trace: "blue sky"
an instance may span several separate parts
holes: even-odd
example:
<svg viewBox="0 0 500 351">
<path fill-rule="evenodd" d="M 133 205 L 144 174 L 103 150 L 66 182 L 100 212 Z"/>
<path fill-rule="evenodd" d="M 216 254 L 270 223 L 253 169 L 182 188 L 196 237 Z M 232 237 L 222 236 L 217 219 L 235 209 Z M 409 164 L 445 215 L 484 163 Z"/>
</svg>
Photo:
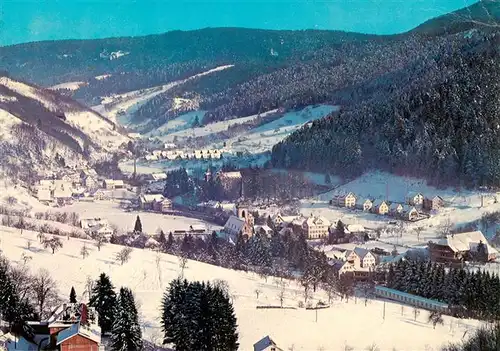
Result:
<svg viewBox="0 0 500 351">
<path fill-rule="evenodd" d="M 140 1 L 124 0 L 83 0 L 0 0 L 0 45 L 43 40 L 94 38 L 117 36 L 134 36 L 160 33 L 176 29 L 187 30 L 208 27 L 222 27 L 226 26 L 273 29 L 334 29 L 381 34 L 390 34 L 406 31 L 431 18 L 472 4 L 476 0 L 279 0 L 209 0 L 205 1 L 183 0 L 144 0 Z"/>
</svg>

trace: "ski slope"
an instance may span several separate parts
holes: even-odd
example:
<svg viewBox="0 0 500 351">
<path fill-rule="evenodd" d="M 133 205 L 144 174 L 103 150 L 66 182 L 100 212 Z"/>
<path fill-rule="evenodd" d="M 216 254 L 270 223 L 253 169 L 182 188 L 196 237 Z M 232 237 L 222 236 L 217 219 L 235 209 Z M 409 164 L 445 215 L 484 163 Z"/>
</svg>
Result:
<svg viewBox="0 0 500 351">
<path fill-rule="evenodd" d="M 443 326 L 438 325 L 435 330 L 427 322 L 427 312 L 422 311 L 419 317 L 414 321 L 411 307 L 402 307 L 398 304 L 387 302 L 385 306 L 385 321 L 383 317 L 384 304 L 380 301 L 369 301 L 366 307 L 361 300 L 345 302 L 334 301 L 331 308 L 318 311 L 316 320 L 316 312 L 297 307 L 299 301 L 303 301 L 302 289 L 292 282 L 286 287 L 284 305 L 298 308 L 289 310 L 271 309 L 256 309 L 257 305 L 279 305 L 279 290 L 271 277 L 266 281 L 254 274 L 230 270 L 194 261 L 188 261 L 184 274 L 188 280 L 227 280 L 232 297 L 238 324 L 240 351 L 252 350 L 252 345 L 265 335 L 269 335 L 285 350 L 293 349 L 306 351 L 325 350 L 343 350 L 347 344 L 355 350 L 364 350 L 375 343 L 380 350 L 402 350 L 423 351 L 437 350 L 445 343 L 461 340 L 464 333 L 470 334 L 481 324 L 477 321 L 457 319 L 445 316 Z M 115 255 L 122 247 L 108 244 L 99 251 L 87 242 L 92 251 L 89 257 L 82 259 L 80 250 L 85 241 L 78 239 L 63 240 L 64 247 L 52 255 L 50 251 L 41 247 L 34 232 L 23 232 L 22 236 L 17 229 L 0 227 L 0 249 L 7 258 L 17 264 L 22 264 L 21 255 L 26 254 L 33 257 L 27 264 L 33 272 L 41 268 L 49 269 L 59 286 L 61 297 L 67 298 L 73 285 L 80 299 L 87 276 L 96 279 L 101 272 L 109 274 L 115 287 L 127 286 L 132 289 L 140 305 L 141 322 L 146 340 L 161 339 L 161 332 L 159 327 L 160 303 L 164 291 L 170 280 L 176 278 L 180 273 L 178 257 L 157 253 L 147 250 L 134 249 L 130 261 L 122 266 L 115 261 Z M 315 305 L 319 300 L 328 301 L 324 293 L 317 291 L 311 301 Z M 32 246 L 31 250 L 26 249 L 28 240 Z M 255 290 L 261 290 L 257 300 Z M 156 266 L 157 254 L 160 264 Z"/>
</svg>

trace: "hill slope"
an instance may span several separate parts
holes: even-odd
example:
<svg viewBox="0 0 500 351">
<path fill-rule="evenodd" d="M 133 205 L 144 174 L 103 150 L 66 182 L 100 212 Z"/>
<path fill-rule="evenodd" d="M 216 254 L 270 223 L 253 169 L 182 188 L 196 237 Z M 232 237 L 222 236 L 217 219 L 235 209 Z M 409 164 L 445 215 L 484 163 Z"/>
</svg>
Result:
<svg viewBox="0 0 500 351">
<path fill-rule="evenodd" d="M 232 298 L 238 325 L 240 350 L 251 350 L 253 344 L 266 335 L 270 335 L 284 350 L 290 349 L 308 351 L 321 349 L 330 350 L 344 350 L 346 344 L 357 350 L 363 350 L 375 343 L 381 350 L 438 350 L 443 343 L 460 340 L 466 330 L 475 330 L 480 323 L 473 320 L 461 320 L 444 316 L 445 325 L 437 325 L 435 330 L 427 321 L 428 312 L 422 311 L 415 322 L 410 307 L 401 308 L 399 304 L 374 300 L 366 305 L 359 300 L 355 303 L 351 298 L 348 303 L 334 300 L 331 308 L 319 310 L 315 322 L 315 312 L 297 307 L 298 303 L 304 300 L 302 286 L 292 281 L 284 288 L 284 305 L 296 309 L 255 309 L 259 305 L 280 305 L 279 297 L 280 289 L 271 278 L 266 281 L 255 274 L 227 269 L 189 260 L 183 273 L 188 280 L 226 280 Z M 53 275 L 58 284 L 61 296 L 65 298 L 73 285 L 79 297 L 84 294 L 86 278 L 96 279 L 102 271 L 107 273 L 116 287 L 126 286 L 132 289 L 140 306 L 141 324 L 144 328 L 144 337 L 148 340 L 156 339 L 159 344 L 162 339 L 159 319 L 162 294 L 171 280 L 177 278 L 180 272 L 178 257 L 165 254 L 156 254 L 149 250 L 133 249 L 130 262 L 121 265 L 115 260 L 116 254 L 122 247 L 108 244 L 98 251 L 87 241 L 87 247 L 91 252 L 88 258 L 82 259 L 80 253 L 84 241 L 77 239 L 63 240 L 63 247 L 54 254 L 43 248 L 36 237 L 37 233 L 26 231 L 20 236 L 17 229 L 0 227 L 0 248 L 8 259 L 23 264 L 20 259 L 23 254 L 33 258 L 26 263 L 33 272 L 43 267 L 52 271 L 54 266 L 59 267 Z M 320 300 L 327 301 L 326 294 L 318 289 L 309 300 L 313 306 Z M 31 249 L 27 249 L 27 241 L 31 242 Z M 384 308 L 386 317 L 382 319 Z M 255 290 L 260 292 L 258 299 Z"/>
<path fill-rule="evenodd" d="M 0 137 L 2 157 L 0 163 L 4 171 L 18 173 L 24 171 L 46 172 L 67 165 L 77 165 L 88 161 L 92 162 L 109 157 L 108 152 L 117 151 L 119 146 L 128 140 L 112 122 L 93 111 L 68 98 L 49 90 L 40 88 L 3 76 L 0 80 L 0 115 L 2 119 Z"/>
</svg>

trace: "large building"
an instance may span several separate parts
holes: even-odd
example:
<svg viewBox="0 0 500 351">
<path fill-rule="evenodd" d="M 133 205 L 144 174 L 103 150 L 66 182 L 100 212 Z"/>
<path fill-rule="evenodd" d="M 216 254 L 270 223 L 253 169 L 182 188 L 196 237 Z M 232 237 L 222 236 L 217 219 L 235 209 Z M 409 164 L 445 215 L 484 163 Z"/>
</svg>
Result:
<svg viewBox="0 0 500 351">
<path fill-rule="evenodd" d="M 481 231 L 474 231 L 447 235 L 446 238 L 441 239 L 436 242 L 430 242 L 428 243 L 431 259 L 436 262 L 447 262 L 456 263 L 468 260 L 481 260 L 492 261 L 497 257 L 498 251 L 489 244 Z"/>
<path fill-rule="evenodd" d="M 324 238 L 328 237 L 329 232 L 329 228 L 332 222 L 323 217 L 319 217 L 311 215 L 311 216 L 304 220 L 302 224 L 302 228 L 308 239 L 317 239 Z"/>
</svg>

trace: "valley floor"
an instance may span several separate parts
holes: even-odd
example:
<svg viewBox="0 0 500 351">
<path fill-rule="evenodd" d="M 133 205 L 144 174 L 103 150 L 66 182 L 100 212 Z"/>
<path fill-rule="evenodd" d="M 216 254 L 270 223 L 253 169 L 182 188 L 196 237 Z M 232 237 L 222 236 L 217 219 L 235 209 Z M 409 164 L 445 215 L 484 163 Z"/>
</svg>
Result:
<svg viewBox="0 0 500 351">
<path fill-rule="evenodd" d="M 282 348 L 307 351 L 318 350 L 343 350 L 347 344 L 357 350 L 362 350 L 375 343 L 381 350 L 437 350 L 445 343 L 461 340 L 464 335 L 471 334 L 481 323 L 477 321 L 457 319 L 445 316 L 444 325 L 434 328 L 426 322 L 428 313 L 424 311 L 414 320 L 411 307 L 389 302 L 385 303 L 385 321 L 383 317 L 384 302 L 380 301 L 369 301 L 366 308 L 362 300 L 344 302 L 334 301 L 331 308 L 318 311 L 317 320 L 315 311 L 310 311 L 300 308 L 293 310 L 266 309 L 256 310 L 257 305 L 279 305 L 278 288 L 271 277 L 266 281 L 255 274 L 230 270 L 190 260 L 183 274 L 190 280 L 210 280 L 221 279 L 228 282 L 238 321 L 241 350 L 251 350 L 253 344 L 265 335 L 270 335 Z M 50 251 L 42 248 L 33 232 L 24 232 L 21 236 L 16 229 L 0 227 L 0 250 L 10 260 L 22 265 L 21 254 L 31 255 L 32 259 L 27 263 L 33 272 L 43 267 L 49 269 L 59 285 L 61 297 L 66 298 L 73 285 L 81 298 L 87 276 L 96 279 L 101 271 L 109 274 L 116 288 L 127 286 L 133 290 L 140 304 L 141 320 L 146 340 L 161 340 L 161 333 L 158 323 L 160 300 L 169 281 L 177 277 L 180 273 L 179 262 L 176 256 L 154 253 L 148 250 L 134 249 L 130 261 L 122 266 L 115 261 L 115 255 L 122 247 L 108 244 L 99 251 L 93 247 L 90 256 L 83 260 L 79 253 L 85 240 L 75 239 L 63 240 L 64 247 L 52 255 Z M 291 281 L 286 289 L 284 305 L 294 307 L 304 300 L 302 289 Z M 311 301 L 313 305 L 320 300 L 327 301 L 326 296 L 318 290 Z M 27 241 L 31 241 L 31 249 L 27 248 Z M 257 300 L 255 290 L 261 291 Z M 157 256 L 161 263 L 156 265 Z"/>
</svg>

